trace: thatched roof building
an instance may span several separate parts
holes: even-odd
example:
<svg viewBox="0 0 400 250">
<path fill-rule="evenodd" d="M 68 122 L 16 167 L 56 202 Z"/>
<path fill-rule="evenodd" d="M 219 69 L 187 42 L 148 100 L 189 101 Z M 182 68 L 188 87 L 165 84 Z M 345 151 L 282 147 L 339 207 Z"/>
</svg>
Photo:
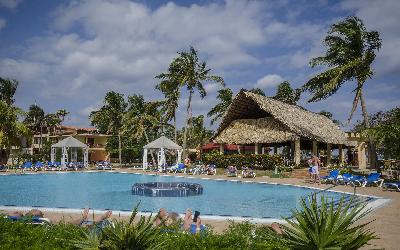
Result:
<svg viewBox="0 0 400 250">
<path fill-rule="evenodd" d="M 302 138 L 325 143 L 341 145 L 346 144 L 347 140 L 344 132 L 334 123 L 328 118 L 322 115 L 311 112 L 299 106 L 287 104 L 277 100 L 241 90 L 236 96 L 232 102 L 219 127 L 213 139 L 217 143 L 247 144 L 262 143 L 277 143 L 296 140 Z"/>
</svg>

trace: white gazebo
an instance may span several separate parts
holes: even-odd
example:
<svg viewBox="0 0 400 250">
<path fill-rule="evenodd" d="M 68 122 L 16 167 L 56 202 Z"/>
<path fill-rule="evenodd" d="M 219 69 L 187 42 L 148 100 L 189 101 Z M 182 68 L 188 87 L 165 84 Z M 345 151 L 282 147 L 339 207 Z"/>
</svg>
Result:
<svg viewBox="0 0 400 250">
<path fill-rule="evenodd" d="M 71 136 L 68 137 L 51 146 L 51 162 L 55 162 L 56 152 L 57 147 L 62 149 L 61 164 L 64 168 L 66 166 L 66 162 L 68 162 L 68 150 L 69 148 L 71 152 L 71 156 L 70 161 L 73 162 L 77 162 L 77 151 L 78 149 L 82 149 L 83 154 L 84 158 L 84 166 L 87 167 L 88 165 L 88 146 L 75 138 Z"/>
<path fill-rule="evenodd" d="M 148 144 L 143 147 L 144 150 L 143 155 L 143 169 L 147 169 L 148 165 L 147 159 L 148 151 L 151 150 L 159 152 L 157 154 L 158 166 L 161 167 L 166 165 L 166 161 L 165 154 L 167 150 L 173 151 L 177 150 L 177 161 L 176 159 L 177 164 L 181 163 L 182 147 L 177 144 L 171 140 L 164 136 L 161 136 L 161 137 Z"/>
</svg>

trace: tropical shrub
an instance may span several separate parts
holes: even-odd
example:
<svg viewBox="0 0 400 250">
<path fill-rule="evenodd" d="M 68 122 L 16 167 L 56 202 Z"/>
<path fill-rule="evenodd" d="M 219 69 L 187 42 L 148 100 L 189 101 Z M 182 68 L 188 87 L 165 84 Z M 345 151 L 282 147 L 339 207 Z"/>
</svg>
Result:
<svg viewBox="0 0 400 250">
<path fill-rule="evenodd" d="M 219 168 L 226 168 L 230 166 L 244 167 L 245 166 L 254 168 L 260 170 L 274 170 L 276 165 L 283 166 L 283 161 L 281 156 L 276 155 L 270 156 L 272 155 L 260 154 L 259 155 L 253 154 L 236 154 L 222 155 L 217 152 L 212 152 L 207 154 L 204 154 L 202 160 L 204 164 L 215 164 Z"/>
<path fill-rule="evenodd" d="M 163 249 L 164 243 L 160 238 L 161 230 L 158 228 L 152 227 L 155 219 L 150 216 L 146 219 L 143 215 L 137 223 L 133 223 L 138 211 L 138 206 L 136 206 L 133 211 L 131 216 L 128 222 L 115 220 L 109 225 L 102 228 L 93 228 L 82 235 L 82 237 L 72 241 L 74 246 L 79 249 L 116 249 L 114 250 L 123 249 L 134 249 L 138 250 L 151 249 Z"/>
<path fill-rule="evenodd" d="M 365 227 L 371 222 L 363 223 L 355 223 L 365 216 L 371 211 L 366 209 L 366 204 L 352 206 L 352 201 L 346 203 L 343 196 L 336 207 L 333 200 L 329 203 L 322 195 L 319 204 L 315 193 L 311 197 L 302 199 L 300 203 L 301 210 L 293 209 L 293 219 L 286 219 L 289 225 L 284 227 L 285 231 L 285 240 L 291 249 L 307 250 L 320 249 L 358 249 L 366 244 L 371 240 L 377 238 L 376 234 Z"/>
</svg>

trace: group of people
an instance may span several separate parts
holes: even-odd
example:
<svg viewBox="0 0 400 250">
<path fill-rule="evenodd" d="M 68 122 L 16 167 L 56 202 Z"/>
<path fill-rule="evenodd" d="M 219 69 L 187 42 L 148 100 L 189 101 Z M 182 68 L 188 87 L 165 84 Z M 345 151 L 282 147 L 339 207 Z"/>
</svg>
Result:
<svg viewBox="0 0 400 250">
<path fill-rule="evenodd" d="M 193 233 L 197 233 L 201 231 L 204 226 L 201 224 L 200 213 L 199 211 L 195 211 L 194 216 L 191 209 L 190 208 L 186 209 L 185 214 L 182 221 L 178 213 L 174 212 L 169 212 L 164 208 L 160 208 L 155 220 L 154 223 L 155 226 L 169 226 L 181 223 L 182 229 L 185 231 Z"/>
</svg>

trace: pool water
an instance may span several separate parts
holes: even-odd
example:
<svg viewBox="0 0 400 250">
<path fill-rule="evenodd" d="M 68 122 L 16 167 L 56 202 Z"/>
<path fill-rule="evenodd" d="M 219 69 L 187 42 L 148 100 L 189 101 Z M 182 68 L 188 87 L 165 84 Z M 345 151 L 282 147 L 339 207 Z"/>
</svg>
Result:
<svg viewBox="0 0 400 250">
<path fill-rule="evenodd" d="M 0 205 L 32 206 L 74 208 L 90 207 L 95 209 L 130 210 L 140 202 L 139 211 L 157 212 L 160 207 L 164 207 L 169 211 L 184 212 L 186 208 L 201 211 L 202 215 L 248 216 L 258 218 L 280 218 L 290 216 L 292 209 L 298 206 L 299 199 L 317 191 L 312 189 L 285 185 L 208 180 L 193 178 L 182 178 L 167 176 L 160 176 L 136 174 L 101 172 L 87 173 L 34 174 L 30 175 L 8 175 L 0 176 L 1 183 L 0 196 Z M 201 184 L 204 190 L 202 195 L 185 197 L 151 197 L 132 195 L 132 187 L 133 183 L 154 182 L 171 182 L 173 181 L 182 181 Z M 326 196 L 338 201 L 343 194 L 334 192 L 324 192 Z"/>
</svg>

